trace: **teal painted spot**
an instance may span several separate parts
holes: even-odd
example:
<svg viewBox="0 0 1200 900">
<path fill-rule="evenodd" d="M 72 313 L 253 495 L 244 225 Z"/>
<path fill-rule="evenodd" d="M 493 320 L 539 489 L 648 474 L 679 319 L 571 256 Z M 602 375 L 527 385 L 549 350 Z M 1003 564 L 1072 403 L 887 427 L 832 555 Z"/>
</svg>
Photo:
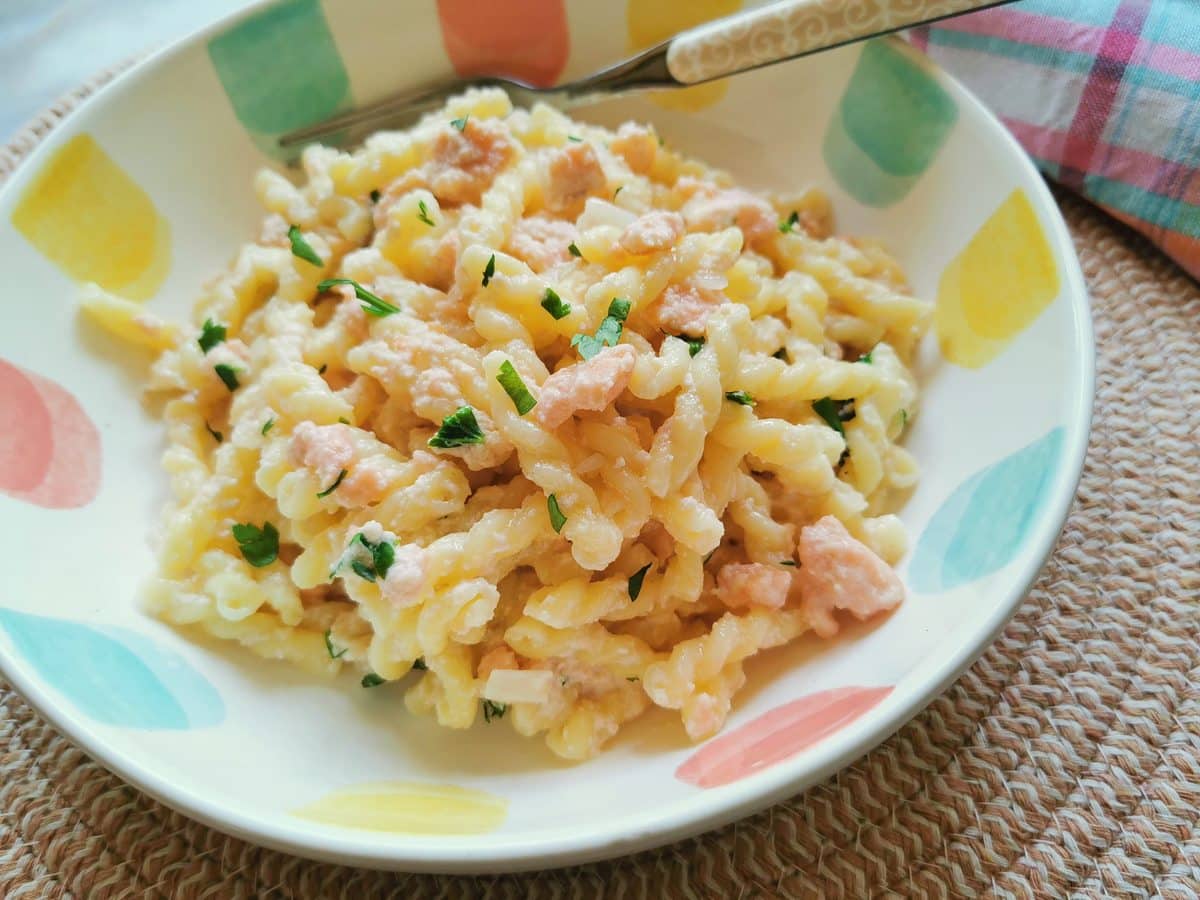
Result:
<svg viewBox="0 0 1200 900">
<path fill-rule="evenodd" d="M 928 593 L 951 589 L 996 571 L 1014 559 L 1039 512 L 1058 463 L 1065 433 L 1061 427 L 1054 429 L 1042 438 L 972 476 L 957 488 L 936 512 L 921 535 L 908 568 L 908 583 L 917 592 Z"/>
<path fill-rule="evenodd" d="M 8 632 L 16 649 L 37 671 L 42 678 L 70 700 L 82 713 L 107 724 L 131 728 L 180 730 L 216 725 L 224 719 L 224 703 L 210 683 L 175 653 L 162 648 L 146 637 L 121 628 L 97 628 L 65 620 L 0 609 L 0 625 Z"/>
<path fill-rule="evenodd" d="M 217 74 L 237 116 L 259 148 L 272 157 L 285 158 L 274 142 L 281 134 L 322 120 L 351 105 L 350 80 L 318 0 L 285 0 L 248 17 L 208 42 L 208 52 Z"/>
<path fill-rule="evenodd" d="M 827 131 L 823 145 L 824 160 L 839 184 L 860 202 L 877 207 L 891 205 L 904 197 L 932 162 L 957 121 L 958 111 L 954 100 L 925 68 L 885 40 L 866 44 Z"/>
</svg>

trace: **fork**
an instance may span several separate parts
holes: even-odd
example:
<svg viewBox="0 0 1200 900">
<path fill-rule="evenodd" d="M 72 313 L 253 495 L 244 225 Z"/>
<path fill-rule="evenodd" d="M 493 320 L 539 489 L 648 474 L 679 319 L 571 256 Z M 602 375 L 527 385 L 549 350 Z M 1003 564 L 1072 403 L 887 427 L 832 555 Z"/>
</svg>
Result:
<svg viewBox="0 0 1200 900">
<path fill-rule="evenodd" d="M 279 137 L 280 148 L 291 149 L 320 139 L 338 145 L 349 144 L 377 129 L 405 127 L 427 112 L 440 107 L 449 96 L 469 88 L 493 86 L 506 90 L 515 106 L 528 106 L 540 101 L 564 111 L 626 92 L 691 86 L 918 25 L 1007 3 L 1014 0 L 784 0 L 717 20 L 679 34 L 658 45 L 582 79 L 551 87 L 540 87 L 513 79 L 498 77 L 443 81 L 394 94 L 382 100 Z"/>
</svg>

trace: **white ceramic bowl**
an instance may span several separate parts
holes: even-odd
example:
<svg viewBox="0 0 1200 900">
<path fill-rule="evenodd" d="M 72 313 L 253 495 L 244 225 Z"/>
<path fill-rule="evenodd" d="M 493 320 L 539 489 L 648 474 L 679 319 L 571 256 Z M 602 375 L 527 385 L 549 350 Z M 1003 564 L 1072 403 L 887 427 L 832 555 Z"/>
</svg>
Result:
<svg viewBox="0 0 1200 900">
<path fill-rule="evenodd" d="M 897 41 L 875 42 L 760 71 L 664 104 L 643 97 L 586 110 L 581 116 L 613 125 L 628 117 L 650 120 L 669 143 L 763 188 L 825 187 L 834 199 L 839 231 L 880 237 L 905 265 L 917 294 L 938 300 L 937 328 L 920 359 L 925 404 L 908 440 L 925 474 L 902 513 L 916 548 L 901 566 L 911 595 L 895 614 L 829 643 L 803 641 L 756 659 L 724 733 L 695 754 L 672 715 L 647 714 L 593 761 L 571 767 L 502 726 L 452 732 L 405 713 L 398 686 L 363 692 L 349 675 L 332 684 L 214 642 L 194 643 L 138 611 L 134 592 L 153 566 L 147 540 L 165 496 L 161 429 L 138 402 L 143 365 L 74 314 L 77 281 L 92 279 L 182 319 L 199 287 L 255 232 L 258 215 L 249 184 L 275 134 L 408 83 L 497 63 L 540 80 L 581 75 L 688 22 L 655 19 L 639 5 L 523 0 L 498 17 L 484 0 L 386 4 L 292 0 L 229 19 L 147 60 L 100 92 L 58 127 L 0 192 L 0 268 L 5 274 L 7 314 L 0 335 L 0 524 L 6 556 L 0 605 L 0 670 L 46 717 L 104 764 L 156 798 L 223 831 L 312 857 L 381 867 L 464 872 L 544 867 L 628 853 L 717 826 L 798 792 L 877 745 L 952 681 L 992 640 L 1024 596 L 1061 529 L 1082 466 L 1093 390 L 1093 346 L 1084 285 L 1064 224 L 1040 177 L 999 123 L 951 79 Z"/>
</svg>

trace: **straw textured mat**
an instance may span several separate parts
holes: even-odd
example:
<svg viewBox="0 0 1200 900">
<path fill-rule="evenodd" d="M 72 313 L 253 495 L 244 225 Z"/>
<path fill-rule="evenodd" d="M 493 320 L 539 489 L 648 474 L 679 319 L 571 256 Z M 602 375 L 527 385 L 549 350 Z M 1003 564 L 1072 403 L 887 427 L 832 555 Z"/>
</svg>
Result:
<svg viewBox="0 0 1200 900">
<path fill-rule="evenodd" d="M 952 688 L 868 757 L 799 797 L 716 833 L 614 862 L 523 876 L 463 878 L 386 874 L 310 862 L 254 847 L 191 822 L 125 785 L 67 742 L 0 681 L 0 897 L 361 898 L 824 897 L 1195 897 L 1200 895 L 1200 346 L 1200 288 L 1139 238 L 1073 197 L 1059 197 L 1092 292 L 1099 351 L 1095 424 L 1079 497 L 1046 571 L 1001 637 Z M 0 179 L 83 96 L 83 88 L 43 115 L 0 154 Z"/>
</svg>

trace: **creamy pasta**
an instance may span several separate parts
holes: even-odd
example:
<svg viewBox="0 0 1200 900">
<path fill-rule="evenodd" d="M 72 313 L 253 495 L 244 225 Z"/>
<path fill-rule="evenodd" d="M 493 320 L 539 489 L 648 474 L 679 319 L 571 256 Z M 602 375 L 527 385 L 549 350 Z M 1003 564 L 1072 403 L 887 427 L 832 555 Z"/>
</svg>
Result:
<svg viewBox="0 0 1200 900">
<path fill-rule="evenodd" d="M 377 134 L 351 154 L 314 146 L 303 155 L 303 183 L 263 170 L 254 185 L 267 214 L 259 234 L 199 297 L 191 326 L 166 323 L 117 297 L 89 288 L 83 308 L 115 333 L 161 351 L 148 378 L 167 429 L 165 464 L 173 496 L 159 532 L 159 568 L 145 595 L 153 614 L 322 673 L 357 669 L 365 688 L 403 679 L 407 707 L 457 729 L 500 717 L 568 759 L 587 758 L 650 705 L 678 710 L 689 738 L 700 741 L 722 728 L 749 657 L 811 631 L 829 638 L 846 615 L 864 618 L 898 605 L 904 590 L 890 566 L 904 553 L 905 537 L 888 504 L 917 480 L 916 465 L 897 440 L 916 411 L 917 387 L 908 366 L 931 310 L 910 295 L 899 267 L 873 243 L 832 236 L 829 202 L 816 190 L 764 199 L 664 145 L 648 127 L 628 123 L 614 132 L 571 120 L 547 106 L 515 111 L 501 91 L 462 94 L 410 131 Z"/>
</svg>

